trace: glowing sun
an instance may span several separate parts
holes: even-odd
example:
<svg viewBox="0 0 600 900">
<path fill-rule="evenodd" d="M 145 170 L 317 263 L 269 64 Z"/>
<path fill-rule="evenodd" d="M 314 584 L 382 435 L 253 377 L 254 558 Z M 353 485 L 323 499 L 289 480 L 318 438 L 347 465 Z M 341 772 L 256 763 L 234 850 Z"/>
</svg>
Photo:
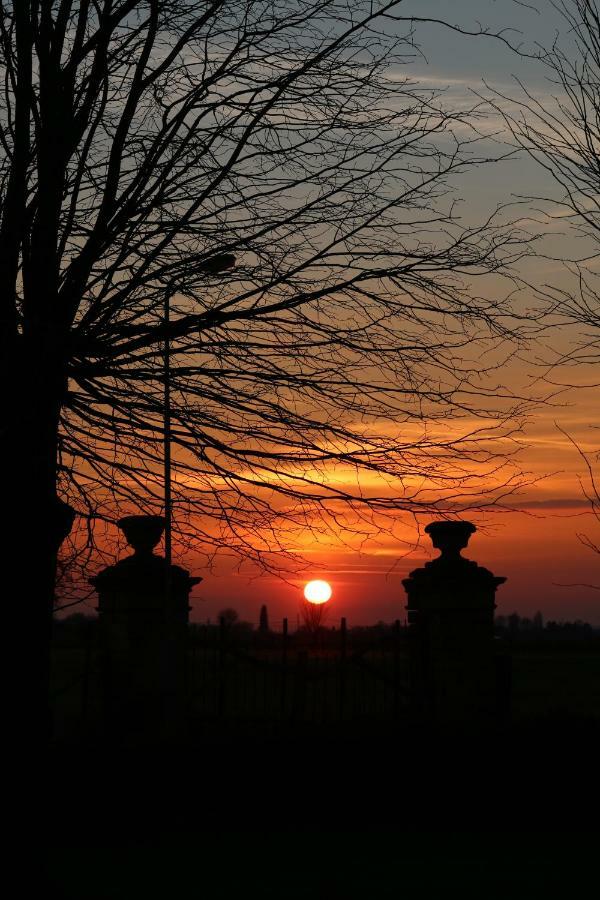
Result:
<svg viewBox="0 0 600 900">
<path fill-rule="evenodd" d="M 306 583 L 304 590 L 304 596 L 307 601 L 316 604 L 321 604 L 327 602 L 330 598 L 332 594 L 332 588 L 328 582 L 321 580 L 314 580 Z"/>
</svg>

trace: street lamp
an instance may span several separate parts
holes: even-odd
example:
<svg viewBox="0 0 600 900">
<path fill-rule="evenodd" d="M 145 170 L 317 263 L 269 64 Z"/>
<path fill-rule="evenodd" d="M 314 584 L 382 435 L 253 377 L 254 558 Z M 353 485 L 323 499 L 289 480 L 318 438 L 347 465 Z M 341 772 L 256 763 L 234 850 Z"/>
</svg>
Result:
<svg viewBox="0 0 600 900">
<path fill-rule="evenodd" d="M 175 290 L 172 281 L 165 292 L 164 305 L 164 354 L 163 358 L 164 402 L 163 440 L 164 444 L 164 517 L 165 521 L 164 544 L 166 567 L 166 599 L 168 603 L 170 595 L 170 577 L 172 558 L 172 499 L 171 476 L 171 419 L 170 368 L 170 299 Z M 197 273 L 206 274 L 216 274 L 234 266 L 237 258 L 232 254 L 218 254 L 208 259 L 197 268 Z"/>
</svg>

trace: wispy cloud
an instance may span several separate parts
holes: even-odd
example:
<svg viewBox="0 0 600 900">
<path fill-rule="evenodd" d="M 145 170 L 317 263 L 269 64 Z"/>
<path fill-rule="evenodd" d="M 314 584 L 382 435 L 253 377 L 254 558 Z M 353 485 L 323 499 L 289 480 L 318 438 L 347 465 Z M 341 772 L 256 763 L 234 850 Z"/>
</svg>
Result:
<svg viewBox="0 0 600 900">
<path fill-rule="evenodd" d="M 553 498 L 545 500 L 534 500 L 524 501 L 520 503 L 509 504 L 510 508 L 516 510 L 533 510 L 538 509 L 559 510 L 566 509 L 589 510 L 589 502 L 584 499 L 578 498 Z"/>
</svg>

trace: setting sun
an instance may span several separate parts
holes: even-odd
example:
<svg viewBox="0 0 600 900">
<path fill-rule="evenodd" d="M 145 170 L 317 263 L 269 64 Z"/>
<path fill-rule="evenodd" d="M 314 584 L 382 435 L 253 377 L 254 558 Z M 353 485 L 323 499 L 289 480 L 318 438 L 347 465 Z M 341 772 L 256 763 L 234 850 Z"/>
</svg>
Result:
<svg viewBox="0 0 600 900">
<path fill-rule="evenodd" d="M 309 603 L 322 604 L 329 600 L 332 594 L 332 589 L 328 582 L 321 580 L 314 580 L 307 583 L 304 589 L 304 596 Z"/>
</svg>

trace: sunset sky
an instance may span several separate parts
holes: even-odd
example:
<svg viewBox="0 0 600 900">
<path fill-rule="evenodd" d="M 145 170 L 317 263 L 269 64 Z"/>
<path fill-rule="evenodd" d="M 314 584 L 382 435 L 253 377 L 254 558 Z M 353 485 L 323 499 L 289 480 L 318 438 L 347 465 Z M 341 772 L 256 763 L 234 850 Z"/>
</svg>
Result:
<svg viewBox="0 0 600 900">
<path fill-rule="evenodd" d="M 542 480 L 508 501 L 516 511 L 471 515 L 479 530 L 464 553 L 508 580 L 498 591 L 498 612 L 531 615 L 539 608 L 547 618 L 575 619 L 579 617 L 600 625 L 600 591 L 586 585 L 600 585 L 600 558 L 582 545 L 577 534 L 586 533 L 597 539 L 599 527 L 582 496 L 579 478 L 586 475 L 581 457 L 558 428 L 557 424 L 589 452 L 600 447 L 600 432 L 594 430 L 600 404 L 598 388 L 582 388 L 563 393 L 553 406 L 535 411 L 523 437 L 522 465 Z M 334 589 L 330 613 L 332 621 L 344 614 L 356 624 L 404 617 L 405 596 L 400 580 L 413 568 L 435 555 L 426 536 L 418 548 L 409 553 L 394 540 L 379 539 L 377 546 L 364 547 L 362 553 L 333 546 L 303 550 L 310 567 L 293 587 L 270 575 L 249 581 L 247 572 L 208 575 L 196 591 L 193 616 L 199 620 L 214 617 L 225 603 L 235 606 L 243 618 L 257 621 L 260 604 L 266 601 L 273 621 L 286 615 L 294 622 L 302 586 L 311 576 L 328 578 Z M 483 38 L 465 38 L 430 24 L 417 30 L 426 59 L 414 66 L 414 76 L 424 84 L 446 87 L 449 104 L 468 106 L 473 102 L 472 90 L 487 93 L 483 81 L 503 92 L 519 95 L 511 76 L 517 75 L 540 95 L 550 90 L 537 63 L 518 58 L 499 43 Z M 514 2 L 497 3 L 466 0 L 449 3 L 424 0 L 407 4 L 405 10 L 426 17 L 447 16 L 451 6 L 452 20 L 473 29 L 475 20 L 495 26 L 510 26 L 521 30 L 524 46 L 547 42 L 561 23 L 546 10 L 543 16 Z M 470 174 L 464 185 L 464 202 L 475 214 L 516 194 L 555 194 L 555 188 L 532 162 L 523 158 Z M 600 380 L 598 372 L 565 366 L 555 373 L 556 382 L 588 385 Z M 566 277 L 559 264 L 535 261 L 538 282 L 556 283 Z M 524 361 L 516 364 L 512 377 L 526 383 L 531 371 Z M 576 335 L 569 331 L 555 337 L 555 346 L 565 349 Z M 484 128 L 502 127 L 491 116 Z M 415 534 L 413 524 L 407 521 L 407 538 Z"/>
<path fill-rule="evenodd" d="M 562 390 L 549 405 L 531 410 L 520 440 L 520 465 L 528 474 L 529 485 L 507 499 L 503 509 L 464 515 L 479 528 L 465 554 L 508 580 L 498 591 L 498 613 L 531 615 L 540 609 L 546 619 L 584 619 L 600 626 L 600 557 L 582 545 L 579 535 L 586 534 L 599 541 L 600 529 L 583 497 L 580 479 L 586 477 L 584 462 L 563 432 L 567 433 L 589 454 L 600 448 L 600 431 L 594 429 L 598 418 L 600 373 L 590 368 L 562 365 L 552 373 L 555 384 L 580 386 Z M 276 627 L 286 615 L 294 624 L 304 584 L 313 577 L 331 582 L 330 621 L 346 615 L 350 625 L 404 619 L 405 596 L 400 580 L 432 556 L 429 538 L 418 534 L 417 523 L 404 514 L 394 537 L 383 535 L 368 541 L 308 536 L 297 547 L 306 561 L 305 572 L 284 582 L 273 575 L 261 575 L 249 565 L 238 570 L 229 568 L 226 553 L 209 572 L 191 550 L 175 559 L 204 579 L 192 594 L 192 621 L 214 620 L 224 606 L 235 606 L 242 619 L 257 623 L 261 604 L 267 603 L 271 624 Z M 425 56 L 401 71 L 424 86 L 446 89 L 447 105 L 453 109 L 473 106 L 477 93 L 489 97 L 491 88 L 516 97 L 520 94 L 513 75 L 522 80 L 532 92 L 551 103 L 551 91 L 537 62 L 516 56 L 500 42 L 486 37 L 465 37 L 433 24 L 418 25 L 416 35 Z M 549 43 L 560 21 L 545 8 L 543 16 L 513 0 L 497 3 L 492 0 L 414 0 L 403 7 L 406 15 L 449 18 L 469 29 L 477 29 L 477 20 L 494 28 L 509 27 L 522 31 L 522 39 L 513 31 L 506 36 L 526 48 Z M 474 171 L 460 182 L 465 219 L 481 217 L 496 206 L 529 195 L 552 196 L 557 191 L 542 170 L 524 156 Z M 545 336 L 544 343 L 513 360 L 501 374 L 514 388 L 527 391 L 540 373 L 534 361 L 568 350 L 579 335 L 568 329 Z M 569 284 L 569 275 L 559 263 L 540 260 L 528 265 L 527 276 L 537 284 Z M 506 135 L 501 118 L 489 109 L 480 126 L 490 137 L 490 152 L 497 154 Z M 543 244 L 546 254 L 571 252 L 572 245 L 557 229 Z M 521 205 L 520 216 L 533 215 L 533 205 Z M 419 523 L 421 529 L 432 517 L 424 516 Z M 531 299 L 523 295 L 519 302 L 526 306 Z"/>
</svg>

